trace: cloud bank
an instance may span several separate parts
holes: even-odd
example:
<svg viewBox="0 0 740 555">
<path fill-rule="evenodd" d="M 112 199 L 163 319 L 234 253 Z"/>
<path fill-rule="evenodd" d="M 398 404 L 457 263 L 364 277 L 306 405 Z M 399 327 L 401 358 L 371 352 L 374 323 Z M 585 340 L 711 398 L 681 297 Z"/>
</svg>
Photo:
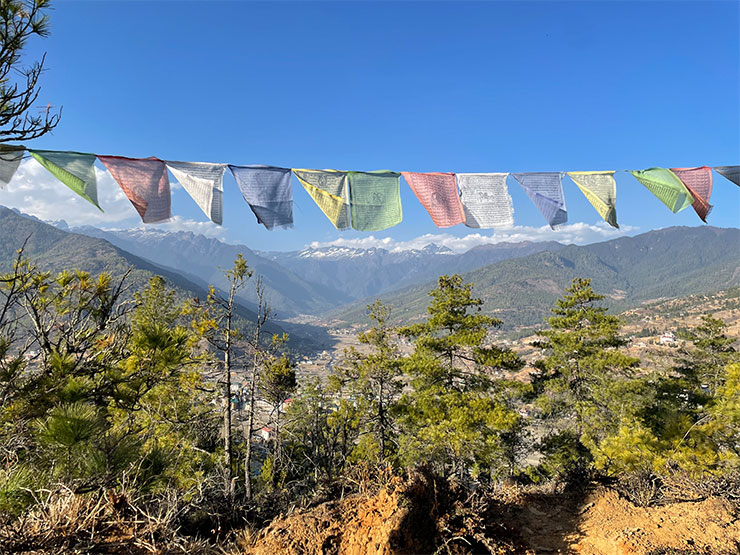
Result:
<svg viewBox="0 0 740 555">
<path fill-rule="evenodd" d="M 480 245 L 508 242 L 541 241 L 556 241 L 568 244 L 586 244 L 610 239 L 635 233 L 640 229 L 633 226 L 622 226 L 618 231 L 604 222 L 594 224 L 580 223 L 562 225 L 556 232 L 546 225 L 541 227 L 515 226 L 505 229 L 497 229 L 489 234 L 478 232 L 459 237 L 447 233 L 425 234 L 415 238 L 401 241 L 390 238 L 378 238 L 371 236 L 351 239 L 341 238 L 328 242 L 313 242 L 308 245 L 313 248 L 336 246 L 359 248 L 382 248 L 395 252 L 422 248 L 430 244 L 447 247 L 456 252 L 463 252 Z"/>
<path fill-rule="evenodd" d="M 223 239 L 227 233 L 225 229 L 208 221 L 198 221 L 174 215 L 169 222 L 143 225 L 138 214 L 129 200 L 109 173 L 97 167 L 95 168 L 98 187 L 99 202 L 106 212 L 101 211 L 84 199 L 74 193 L 34 160 L 29 159 L 22 162 L 12 180 L 0 193 L 0 204 L 13 208 L 47 222 L 58 222 L 63 219 L 70 227 L 89 225 L 109 230 L 139 228 L 148 230 L 157 229 L 164 231 L 189 231 L 209 237 Z M 172 192 L 182 189 L 175 180 L 170 181 Z"/>
<path fill-rule="evenodd" d="M 35 160 L 23 160 L 12 180 L 0 194 L 0 202 L 4 205 L 34 216 L 42 220 L 51 221 L 65 220 L 69 225 L 93 225 L 98 226 L 138 219 L 138 215 L 129 200 L 108 172 L 95 168 L 98 185 L 99 202 L 106 212 L 101 211 L 84 199 L 78 196 L 53 176 Z"/>
</svg>

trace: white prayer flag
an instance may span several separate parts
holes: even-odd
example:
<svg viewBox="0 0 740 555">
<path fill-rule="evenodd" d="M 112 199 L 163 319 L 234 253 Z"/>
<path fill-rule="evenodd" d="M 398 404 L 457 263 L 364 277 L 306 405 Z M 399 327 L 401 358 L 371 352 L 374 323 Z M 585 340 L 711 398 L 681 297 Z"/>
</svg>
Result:
<svg viewBox="0 0 740 555">
<path fill-rule="evenodd" d="M 218 225 L 222 225 L 223 199 L 223 175 L 227 164 L 219 164 L 195 162 L 166 161 L 166 165 L 178 181 L 208 217 Z"/>
<path fill-rule="evenodd" d="M 465 226 L 473 228 L 482 228 L 503 227 L 513 225 L 513 204 L 506 183 L 508 173 L 457 173 L 456 177 L 465 216 Z"/>
<path fill-rule="evenodd" d="M 0 189 L 3 189 L 12 179 L 22 159 L 24 148 L 8 147 L 0 144 Z"/>
</svg>

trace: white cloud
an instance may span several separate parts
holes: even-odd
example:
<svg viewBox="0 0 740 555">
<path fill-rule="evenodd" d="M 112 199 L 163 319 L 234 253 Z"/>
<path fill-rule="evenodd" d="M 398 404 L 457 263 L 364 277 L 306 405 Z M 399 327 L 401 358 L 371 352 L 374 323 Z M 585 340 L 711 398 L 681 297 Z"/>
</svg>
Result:
<svg viewBox="0 0 740 555">
<path fill-rule="evenodd" d="M 84 199 L 78 196 L 34 160 L 30 159 L 22 162 L 12 180 L 0 193 L 0 204 L 10 207 L 48 222 L 57 222 L 62 219 L 70 226 L 90 225 L 108 230 L 137 228 L 148 229 L 159 229 L 163 231 L 187 231 L 223 240 L 226 233 L 225 229 L 208 221 L 197 221 L 174 215 L 169 222 L 143 225 L 138 214 L 129 200 L 109 173 L 96 167 L 99 203 L 105 212 L 101 211 Z M 175 190 L 181 188 L 172 181 L 170 186 Z"/>
<path fill-rule="evenodd" d="M 464 252 L 475 246 L 507 242 L 542 241 L 557 241 L 563 243 L 584 244 L 611 239 L 636 232 L 639 228 L 632 226 L 622 226 L 618 231 L 604 222 L 595 224 L 577 223 L 560 226 L 555 232 L 548 226 L 537 227 L 525 226 L 514 226 L 510 228 L 493 230 L 490 234 L 478 232 L 459 237 L 448 233 L 434 234 L 427 234 L 408 240 L 398 241 L 388 237 L 382 239 L 371 236 L 353 239 L 340 238 L 330 242 L 312 242 L 309 246 L 313 248 L 332 246 L 341 246 L 357 248 L 382 248 L 392 251 L 401 251 L 422 248 L 427 245 L 434 244 L 447 247 L 456 252 Z"/>
<path fill-rule="evenodd" d="M 14 177 L 4 190 L 0 190 L 0 204 L 16 209 L 46 221 L 64 220 L 71 225 L 101 225 L 121 222 L 127 220 L 134 221 L 139 218 L 133 206 L 109 173 L 96 167 L 96 175 L 98 186 L 99 203 L 105 212 L 100 211 L 86 200 L 78 196 L 34 160 L 23 160 Z"/>
</svg>

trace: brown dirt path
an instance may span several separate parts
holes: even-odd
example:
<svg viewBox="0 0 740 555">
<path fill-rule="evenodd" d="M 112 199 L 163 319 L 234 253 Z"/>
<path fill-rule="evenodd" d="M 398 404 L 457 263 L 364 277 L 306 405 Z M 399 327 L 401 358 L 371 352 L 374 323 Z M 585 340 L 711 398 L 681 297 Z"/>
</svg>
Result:
<svg viewBox="0 0 740 555">
<path fill-rule="evenodd" d="M 496 501 L 475 517 L 450 517 L 452 506 L 427 485 L 413 493 L 381 491 L 378 495 L 350 497 L 340 502 L 327 503 L 274 521 L 240 552 L 252 555 L 296 554 L 357 555 L 371 554 L 382 555 L 439 553 L 444 554 L 484 553 L 533 555 L 564 554 L 587 555 L 740 555 L 740 509 L 726 500 L 713 498 L 698 502 L 682 502 L 661 507 L 641 508 L 622 498 L 614 491 L 599 487 L 579 496 L 535 494 L 512 495 L 507 502 Z"/>
</svg>

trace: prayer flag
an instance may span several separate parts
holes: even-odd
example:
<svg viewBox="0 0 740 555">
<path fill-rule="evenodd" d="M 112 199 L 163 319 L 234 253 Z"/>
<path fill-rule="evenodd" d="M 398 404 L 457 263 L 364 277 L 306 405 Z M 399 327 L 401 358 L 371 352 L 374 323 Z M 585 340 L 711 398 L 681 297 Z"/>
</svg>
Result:
<svg viewBox="0 0 740 555">
<path fill-rule="evenodd" d="M 699 217 L 706 223 L 706 219 L 713 206 L 709 204 L 712 191 L 713 183 L 711 168 L 705 166 L 696 168 L 675 168 L 671 170 L 674 174 L 678 176 L 694 198 L 692 206 Z"/>
<path fill-rule="evenodd" d="M 721 166 L 712 168 L 716 171 L 721 175 L 727 179 L 740 186 L 740 166 Z"/>
<path fill-rule="evenodd" d="M 0 189 L 3 189 L 12 179 L 22 159 L 24 148 L 0 145 Z"/>
<path fill-rule="evenodd" d="M 135 159 L 117 156 L 98 156 L 99 160 L 103 163 L 136 209 L 144 223 L 154 223 L 169 220 L 171 213 L 171 197 L 169 180 L 165 163 L 157 158 Z"/>
<path fill-rule="evenodd" d="M 659 199 L 674 213 L 676 213 L 686 208 L 694 202 L 694 199 L 690 192 L 679 178 L 674 173 L 667 169 L 663 168 L 653 168 L 645 170 L 629 172 Z"/>
<path fill-rule="evenodd" d="M 455 174 L 451 173 L 424 173 L 402 172 L 403 176 L 421 203 L 429 213 L 436 226 L 441 228 L 453 226 L 464 222 L 465 218 L 456 183 Z"/>
<path fill-rule="evenodd" d="M 347 229 L 350 225 L 349 200 L 347 182 L 347 172 L 332 170 L 292 169 L 293 172 L 309 195 L 313 198 L 317 205 L 337 229 Z"/>
<path fill-rule="evenodd" d="M 97 187 L 94 164 L 96 159 L 94 154 L 85 153 L 42 150 L 29 150 L 31 155 L 54 176 L 83 198 L 102 210 L 98 204 Z"/>
<path fill-rule="evenodd" d="M 601 171 L 599 172 L 568 172 L 568 175 L 578 187 L 587 199 L 594 207 L 601 217 L 612 226 L 618 229 L 616 210 L 616 182 L 614 178 L 614 171 Z"/>
<path fill-rule="evenodd" d="M 171 171 L 177 180 L 209 218 L 218 225 L 222 225 L 223 199 L 223 185 L 222 180 L 226 165 L 209 163 L 192 162 L 166 161 L 167 168 Z"/>
<path fill-rule="evenodd" d="M 258 222 L 262 224 L 268 229 L 291 226 L 293 222 L 293 197 L 291 183 L 291 169 L 262 165 L 237 166 L 228 165 L 238 185 L 243 197 L 255 215 Z"/>
<path fill-rule="evenodd" d="M 488 228 L 513 225 L 513 205 L 506 183 L 508 173 L 457 173 L 456 177 L 465 218 L 465 226 L 473 228 Z"/>
<path fill-rule="evenodd" d="M 400 174 L 385 170 L 368 172 L 348 171 L 349 183 L 352 228 L 359 231 L 380 231 L 394 226 L 402 221 L 402 209 L 400 195 Z"/>
<path fill-rule="evenodd" d="M 567 222 L 567 210 L 562 185 L 562 174 L 558 172 L 534 172 L 530 173 L 518 173 L 512 174 L 547 221 L 551 228 Z"/>
</svg>

